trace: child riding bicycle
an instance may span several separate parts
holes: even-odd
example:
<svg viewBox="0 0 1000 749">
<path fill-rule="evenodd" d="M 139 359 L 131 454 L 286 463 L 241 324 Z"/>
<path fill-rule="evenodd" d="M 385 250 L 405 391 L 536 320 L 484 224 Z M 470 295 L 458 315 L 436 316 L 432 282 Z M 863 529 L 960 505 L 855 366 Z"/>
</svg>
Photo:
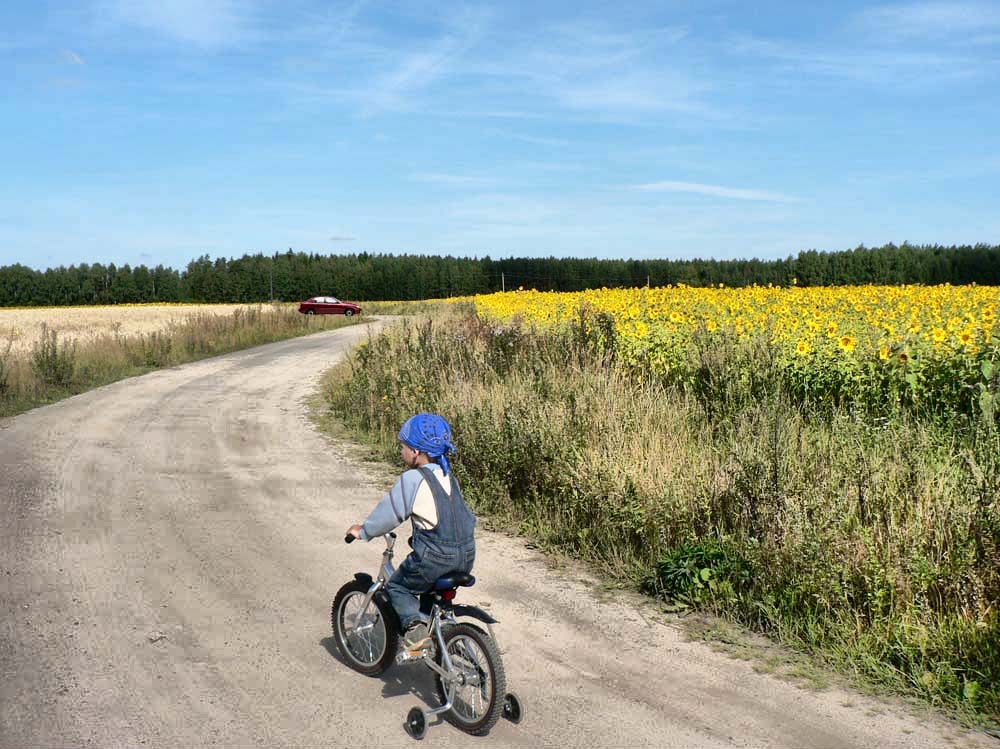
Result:
<svg viewBox="0 0 1000 749">
<path fill-rule="evenodd" d="M 442 416 L 430 413 L 419 413 L 407 419 L 399 433 L 402 460 L 408 467 L 363 523 L 352 525 L 346 534 L 368 541 L 387 533 L 409 518 L 412 525 L 411 552 L 392 575 L 386 589 L 404 632 L 404 647 L 415 655 L 430 643 L 425 618 L 420 612 L 419 595 L 431 589 L 438 578 L 453 572 L 471 572 L 475 559 L 475 516 L 469 508 L 451 471 L 447 454 L 454 450 L 451 427 Z"/>
</svg>

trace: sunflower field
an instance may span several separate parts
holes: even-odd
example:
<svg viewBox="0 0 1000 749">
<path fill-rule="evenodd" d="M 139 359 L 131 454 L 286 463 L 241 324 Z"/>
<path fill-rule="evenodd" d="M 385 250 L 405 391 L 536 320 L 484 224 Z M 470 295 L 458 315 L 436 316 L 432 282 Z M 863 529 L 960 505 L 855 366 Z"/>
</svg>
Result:
<svg viewBox="0 0 1000 749">
<path fill-rule="evenodd" d="M 591 324 L 613 319 L 618 358 L 673 383 L 690 383 L 699 365 L 696 351 L 734 345 L 764 345 L 789 390 L 810 401 L 860 402 L 871 406 L 901 404 L 940 410 L 977 413 L 992 418 L 1000 368 L 1000 289 L 995 287 L 905 286 L 696 288 L 680 287 L 593 290 L 573 293 L 550 293 L 524 290 L 474 297 L 480 316 L 503 322 L 517 320 L 550 330 L 578 324 L 583 309 L 591 311 Z"/>
<path fill-rule="evenodd" d="M 361 347 L 325 382 L 324 391 L 332 415 L 391 459 L 396 459 L 398 425 L 419 410 L 447 414 L 460 449 L 452 464 L 478 514 L 545 547 L 585 560 L 607 575 L 662 600 L 667 610 L 708 609 L 810 654 L 865 683 L 877 683 L 1000 727 L 1000 413 L 995 404 L 1000 392 L 1000 288 L 907 286 L 698 288 L 680 286 L 557 293 L 524 290 L 444 300 L 414 310 Z"/>
</svg>

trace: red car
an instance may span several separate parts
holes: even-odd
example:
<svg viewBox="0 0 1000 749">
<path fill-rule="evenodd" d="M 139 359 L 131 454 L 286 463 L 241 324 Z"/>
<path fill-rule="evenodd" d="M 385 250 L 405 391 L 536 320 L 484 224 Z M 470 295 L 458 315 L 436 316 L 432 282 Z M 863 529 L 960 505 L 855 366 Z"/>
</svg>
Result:
<svg viewBox="0 0 1000 749">
<path fill-rule="evenodd" d="M 299 312 L 309 315 L 318 314 L 343 314 L 346 316 L 352 316 L 361 313 L 361 307 L 351 302 L 341 301 L 333 297 L 325 296 L 317 296 L 301 302 L 299 306 Z"/>
</svg>

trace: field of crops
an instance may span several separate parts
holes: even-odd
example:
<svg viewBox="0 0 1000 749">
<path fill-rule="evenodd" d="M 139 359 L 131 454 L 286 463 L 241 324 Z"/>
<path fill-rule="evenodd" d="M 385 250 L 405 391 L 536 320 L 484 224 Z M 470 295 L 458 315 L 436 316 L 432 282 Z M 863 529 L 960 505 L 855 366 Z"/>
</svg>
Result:
<svg viewBox="0 0 1000 749">
<path fill-rule="evenodd" d="M 34 407 L 128 377 L 222 353 L 350 324 L 361 317 L 301 315 L 294 304 L 150 304 L 74 307 L 0 308 L 0 417 L 17 414 Z"/>
<path fill-rule="evenodd" d="M 111 334 L 130 336 L 161 332 L 173 324 L 183 321 L 193 315 L 207 314 L 216 315 L 231 315 L 234 311 L 259 306 L 243 304 L 122 304 L 73 307 L 44 307 L 0 308 L 0 346 L 5 350 L 9 341 L 12 355 L 27 353 L 40 338 L 43 328 L 56 332 L 62 340 L 75 339 L 81 343 Z"/>
<path fill-rule="evenodd" d="M 754 287 L 741 289 L 680 287 L 598 290 L 573 293 L 509 292 L 474 298 L 481 316 L 504 321 L 516 318 L 543 327 L 567 326 L 580 318 L 580 309 L 590 310 L 592 324 L 599 324 L 601 312 L 613 319 L 621 358 L 680 383 L 692 374 L 692 345 L 708 346 L 738 343 L 765 344 L 793 390 L 805 396 L 847 398 L 873 402 L 886 398 L 907 402 L 944 398 L 952 406 L 991 408 L 990 384 L 997 375 L 1000 352 L 1000 289 L 993 287 L 868 286 L 805 288 Z"/>
<path fill-rule="evenodd" d="M 671 610 L 707 607 L 866 679 L 996 722 L 1000 720 L 1000 417 L 999 289 L 982 287 L 858 287 L 810 288 L 663 288 L 556 293 L 521 291 L 458 299 L 408 319 L 358 348 L 343 370 L 330 375 L 325 390 L 332 413 L 392 458 L 399 424 L 416 411 L 447 413 L 461 446 L 453 466 L 477 512 L 662 599 Z"/>
</svg>

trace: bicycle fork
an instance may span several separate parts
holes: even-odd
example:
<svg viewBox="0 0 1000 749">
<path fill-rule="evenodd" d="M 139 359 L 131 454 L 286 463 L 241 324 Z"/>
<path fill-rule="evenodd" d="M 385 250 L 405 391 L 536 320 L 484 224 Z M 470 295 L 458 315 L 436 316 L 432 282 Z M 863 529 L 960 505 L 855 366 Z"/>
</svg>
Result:
<svg viewBox="0 0 1000 749">
<path fill-rule="evenodd" d="M 354 631 L 366 630 L 370 629 L 374 626 L 374 622 L 362 625 L 362 619 L 367 614 L 373 598 L 376 593 L 383 587 L 383 580 L 376 580 L 369 588 L 364 599 L 363 603 L 358 610 L 353 625 Z M 387 622 L 385 626 L 389 626 Z"/>
</svg>

